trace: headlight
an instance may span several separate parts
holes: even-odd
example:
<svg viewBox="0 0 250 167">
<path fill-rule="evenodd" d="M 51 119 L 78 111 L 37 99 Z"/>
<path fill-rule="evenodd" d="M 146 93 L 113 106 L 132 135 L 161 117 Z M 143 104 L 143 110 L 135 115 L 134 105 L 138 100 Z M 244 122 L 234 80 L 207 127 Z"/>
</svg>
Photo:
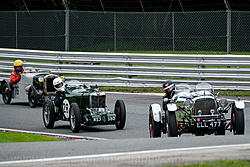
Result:
<svg viewBox="0 0 250 167">
<path fill-rule="evenodd" d="M 186 99 L 184 103 L 184 106 L 186 110 L 191 110 L 193 106 L 193 101 L 190 99 Z"/>
<path fill-rule="evenodd" d="M 228 105 L 228 101 L 224 98 L 222 99 L 220 99 L 219 102 L 219 107 L 224 108 Z"/>
<path fill-rule="evenodd" d="M 44 80 L 44 78 L 43 77 L 39 77 L 38 80 L 39 82 L 43 82 Z"/>
</svg>

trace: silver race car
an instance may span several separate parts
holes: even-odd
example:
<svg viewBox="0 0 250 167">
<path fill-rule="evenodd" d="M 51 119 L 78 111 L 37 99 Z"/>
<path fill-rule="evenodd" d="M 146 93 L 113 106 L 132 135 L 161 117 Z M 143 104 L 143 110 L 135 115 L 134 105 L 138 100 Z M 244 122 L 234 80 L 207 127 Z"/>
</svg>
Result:
<svg viewBox="0 0 250 167">
<path fill-rule="evenodd" d="M 36 70 L 32 68 L 27 67 L 22 74 L 20 82 L 16 84 L 11 85 L 7 79 L 0 81 L 0 94 L 2 94 L 2 98 L 4 103 L 6 104 L 10 104 L 12 100 L 17 99 L 21 99 L 29 102 L 30 107 L 34 107 L 39 103 L 43 103 L 45 99 L 45 96 L 48 96 L 49 94 L 53 94 L 55 91 L 53 84 L 53 79 L 58 77 L 58 75 L 52 74 L 48 71 L 42 71 Z"/>
</svg>

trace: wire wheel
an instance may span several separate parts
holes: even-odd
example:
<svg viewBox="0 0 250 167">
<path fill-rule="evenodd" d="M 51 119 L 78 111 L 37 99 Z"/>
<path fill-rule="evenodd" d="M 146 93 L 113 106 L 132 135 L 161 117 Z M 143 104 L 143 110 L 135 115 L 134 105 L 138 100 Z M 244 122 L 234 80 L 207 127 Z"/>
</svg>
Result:
<svg viewBox="0 0 250 167">
<path fill-rule="evenodd" d="M 115 125 L 117 129 L 123 129 L 125 125 L 126 119 L 126 110 L 125 105 L 123 101 L 124 100 L 117 100 L 115 104 L 115 111 L 114 111 L 116 115 L 116 118 Z"/>
<path fill-rule="evenodd" d="M 77 103 L 73 103 L 71 104 L 70 115 L 70 123 L 71 129 L 73 133 L 79 133 L 81 125 L 81 115 L 79 107 Z"/>
</svg>

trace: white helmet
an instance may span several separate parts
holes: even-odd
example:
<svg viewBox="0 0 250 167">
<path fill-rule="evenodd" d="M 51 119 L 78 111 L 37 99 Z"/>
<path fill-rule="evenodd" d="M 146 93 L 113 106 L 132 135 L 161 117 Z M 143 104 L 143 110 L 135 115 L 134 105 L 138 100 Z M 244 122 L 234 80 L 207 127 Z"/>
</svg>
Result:
<svg viewBox="0 0 250 167">
<path fill-rule="evenodd" d="M 59 76 L 57 79 L 56 77 L 53 81 L 54 88 L 58 91 L 62 91 L 61 92 L 65 91 L 65 85 L 61 78 Z"/>
</svg>

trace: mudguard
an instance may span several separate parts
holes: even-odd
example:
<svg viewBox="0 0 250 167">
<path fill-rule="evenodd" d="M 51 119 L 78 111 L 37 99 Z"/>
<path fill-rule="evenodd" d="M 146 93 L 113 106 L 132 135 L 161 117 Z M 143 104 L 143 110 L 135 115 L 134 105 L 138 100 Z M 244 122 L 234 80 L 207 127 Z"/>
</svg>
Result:
<svg viewBox="0 0 250 167">
<path fill-rule="evenodd" d="M 240 100 L 235 100 L 234 103 L 235 103 L 235 107 L 239 109 L 244 109 L 245 107 L 244 101 Z"/>
<path fill-rule="evenodd" d="M 161 122 L 161 108 L 159 104 L 154 104 L 150 105 L 150 107 L 151 111 L 152 109 L 153 117 L 154 121 L 159 122 Z"/>
<path fill-rule="evenodd" d="M 174 103 L 170 103 L 166 105 L 168 106 L 167 107 L 168 111 L 173 112 L 175 112 L 177 109 L 177 105 Z"/>
</svg>

